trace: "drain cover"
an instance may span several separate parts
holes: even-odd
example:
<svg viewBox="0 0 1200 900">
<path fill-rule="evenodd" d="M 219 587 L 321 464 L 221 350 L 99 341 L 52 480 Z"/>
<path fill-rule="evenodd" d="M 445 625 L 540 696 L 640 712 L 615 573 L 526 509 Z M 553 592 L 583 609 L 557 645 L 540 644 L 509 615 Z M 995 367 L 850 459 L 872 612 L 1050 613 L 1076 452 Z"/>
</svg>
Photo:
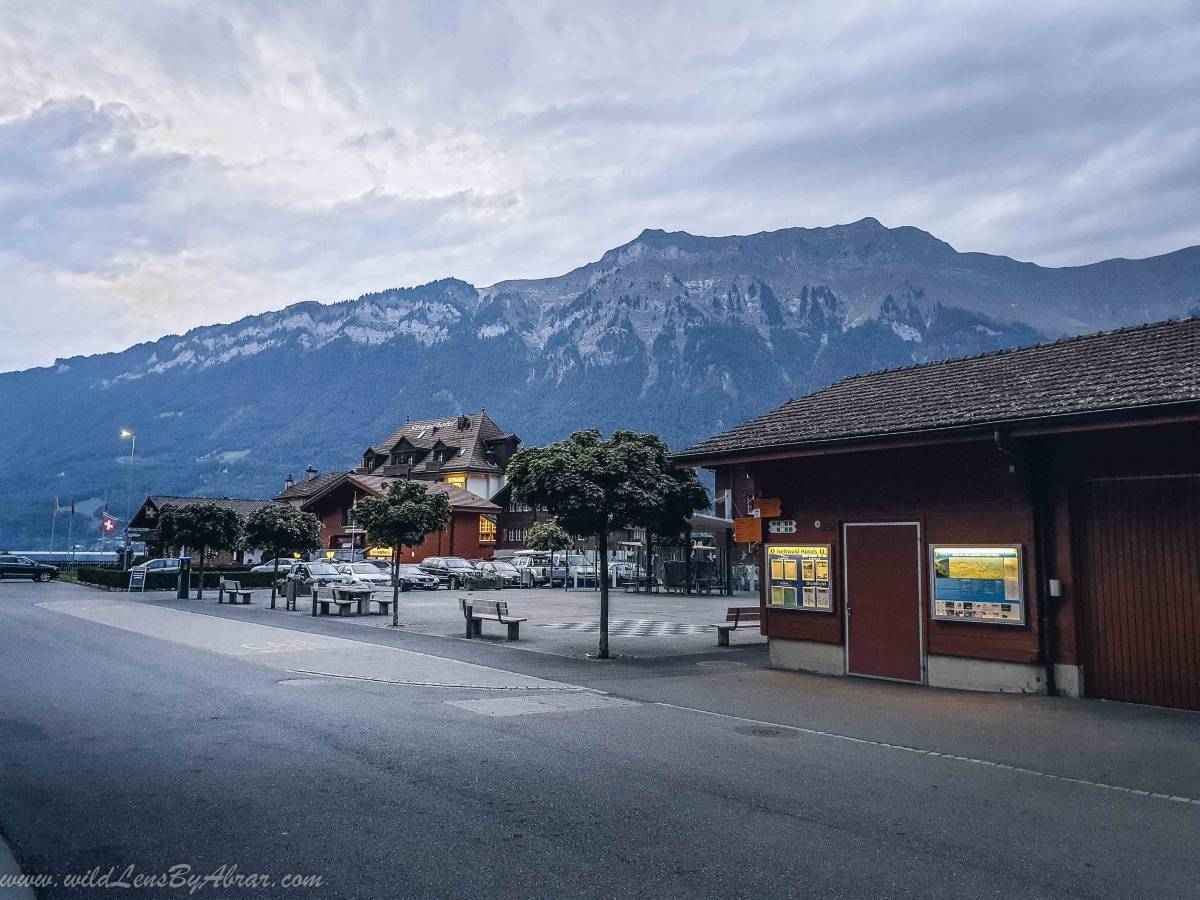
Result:
<svg viewBox="0 0 1200 900">
<path fill-rule="evenodd" d="M 293 678 L 276 681 L 277 685 L 284 686 L 304 686 L 317 685 L 325 683 L 324 679 L 306 678 Z"/>
<path fill-rule="evenodd" d="M 767 726 L 746 726 L 737 728 L 734 730 L 739 733 L 754 737 L 775 738 L 787 738 L 796 737 L 796 733 L 787 729 L 778 728 Z"/>
</svg>

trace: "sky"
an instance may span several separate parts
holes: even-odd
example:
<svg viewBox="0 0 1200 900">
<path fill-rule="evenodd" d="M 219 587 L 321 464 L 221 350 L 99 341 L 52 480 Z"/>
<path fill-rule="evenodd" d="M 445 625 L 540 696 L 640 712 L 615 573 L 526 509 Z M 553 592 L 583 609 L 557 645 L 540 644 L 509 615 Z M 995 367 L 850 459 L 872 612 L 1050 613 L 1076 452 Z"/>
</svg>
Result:
<svg viewBox="0 0 1200 900">
<path fill-rule="evenodd" d="M 653 227 L 714 235 L 839 224 L 874 215 L 887 226 L 916 225 L 957 247 L 1058 266 L 1164 253 L 1200 242 L 1200 3 L 1190 2 L 702 2 L 249 2 L 0 2 L 0 371 L 50 364 L 55 358 L 106 351 L 305 300 L 333 301 L 453 275 L 483 287 L 501 279 L 560 275 Z"/>
</svg>

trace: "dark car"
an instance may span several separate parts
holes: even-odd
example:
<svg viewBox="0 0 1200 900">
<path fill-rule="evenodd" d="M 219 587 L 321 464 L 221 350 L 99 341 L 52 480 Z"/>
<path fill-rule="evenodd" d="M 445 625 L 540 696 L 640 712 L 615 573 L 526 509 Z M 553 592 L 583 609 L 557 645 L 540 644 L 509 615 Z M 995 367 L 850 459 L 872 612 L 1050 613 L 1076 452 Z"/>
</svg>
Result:
<svg viewBox="0 0 1200 900">
<path fill-rule="evenodd" d="M 501 560 L 489 560 L 485 561 L 472 561 L 476 568 L 485 573 L 493 574 L 500 579 L 501 587 L 520 587 L 522 583 L 522 573 L 509 562 Z"/>
<path fill-rule="evenodd" d="M 441 583 L 438 577 L 423 572 L 418 565 L 411 564 L 399 564 L 398 573 L 400 581 L 410 589 L 429 590 L 436 590 Z"/>
<path fill-rule="evenodd" d="M 465 559 L 458 557 L 429 557 L 420 564 L 421 571 L 437 578 L 450 589 L 466 588 L 471 589 L 491 588 L 497 590 L 500 586 L 500 581 L 495 575 L 483 572 L 473 566 Z"/>
<path fill-rule="evenodd" d="M 3 555 L 0 559 L 0 578 L 31 578 L 36 581 L 45 582 L 55 578 L 59 572 L 56 566 L 38 563 L 33 560 L 23 556 Z"/>
</svg>

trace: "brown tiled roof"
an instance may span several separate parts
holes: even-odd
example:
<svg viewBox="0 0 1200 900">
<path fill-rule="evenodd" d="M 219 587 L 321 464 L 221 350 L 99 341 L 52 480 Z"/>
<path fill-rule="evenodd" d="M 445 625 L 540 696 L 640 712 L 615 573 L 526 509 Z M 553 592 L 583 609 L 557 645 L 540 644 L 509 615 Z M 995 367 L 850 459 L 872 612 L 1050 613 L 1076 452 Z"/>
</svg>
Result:
<svg viewBox="0 0 1200 900">
<path fill-rule="evenodd" d="M 484 498 L 464 489 L 449 484 L 438 482 L 420 481 L 428 490 L 447 494 L 452 509 L 469 509 L 484 512 L 498 512 L 500 507 Z M 350 472 L 343 474 L 347 481 L 367 493 L 380 496 L 386 493 L 392 483 L 406 479 L 395 477 Z M 332 489 L 337 483 L 329 482 L 326 487 Z"/>
<path fill-rule="evenodd" d="M 204 503 L 210 503 L 223 508 L 231 509 L 242 515 L 247 515 L 272 502 L 268 500 L 262 500 L 231 498 L 190 497 L 153 495 L 147 499 L 159 510 L 166 506 L 171 506 L 179 508 Z"/>
<path fill-rule="evenodd" d="M 302 499 L 312 496 L 345 474 L 345 472 L 332 472 L 317 475 L 295 483 L 290 487 L 276 495 L 273 499 L 278 500 L 285 500 Z"/>
<path fill-rule="evenodd" d="M 489 443 L 516 437 L 502 431 L 484 411 L 461 416 L 464 427 L 460 428 L 460 416 L 407 422 L 385 440 L 371 449 L 377 453 L 388 454 L 403 440 L 419 449 L 428 450 L 440 444 L 460 451 L 453 459 L 433 467 L 435 471 L 472 469 L 477 471 L 500 472 L 500 467 L 486 457 Z M 426 458 L 412 467 L 413 474 L 426 472 Z"/>
<path fill-rule="evenodd" d="M 675 456 L 681 461 L 789 446 L 888 437 L 950 428 L 997 425 L 1018 420 L 1120 411 L 1144 407 L 1200 401 L 1200 316 L 1078 337 L 1052 343 L 850 377 L 814 394 L 799 398 L 738 427 L 698 443 Z"/>
</svg>

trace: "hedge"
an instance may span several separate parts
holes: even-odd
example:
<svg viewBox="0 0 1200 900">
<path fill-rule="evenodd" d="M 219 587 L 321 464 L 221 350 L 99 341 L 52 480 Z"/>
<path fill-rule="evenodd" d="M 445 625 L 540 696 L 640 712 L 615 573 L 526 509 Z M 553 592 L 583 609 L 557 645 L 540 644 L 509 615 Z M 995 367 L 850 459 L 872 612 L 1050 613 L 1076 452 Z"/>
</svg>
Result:
<svg viewBox="0 0 1200 900">
<path fill-rule="evenodd" d="M 254 573 L 243 570 L 206 570 L 204 574 L 204 585 L 206 589 L 217 589 L 221 577 L 238 581 L 243 589 L 252 589 L 270 587 L 273 573 Z M 114 569 L 95 567 L 80 567 L 76 574 L 79 581 L 95 585 L 123 590 L 128 586 L 129 573 Z M 174 572 L 148 572 L 145 584 L 146 590 L 173 590 L 177 587 L 178 575 Z M 196 573 L 193 569 L 191 581 L 194 589 L 197 585 Z"/>
</svg>

